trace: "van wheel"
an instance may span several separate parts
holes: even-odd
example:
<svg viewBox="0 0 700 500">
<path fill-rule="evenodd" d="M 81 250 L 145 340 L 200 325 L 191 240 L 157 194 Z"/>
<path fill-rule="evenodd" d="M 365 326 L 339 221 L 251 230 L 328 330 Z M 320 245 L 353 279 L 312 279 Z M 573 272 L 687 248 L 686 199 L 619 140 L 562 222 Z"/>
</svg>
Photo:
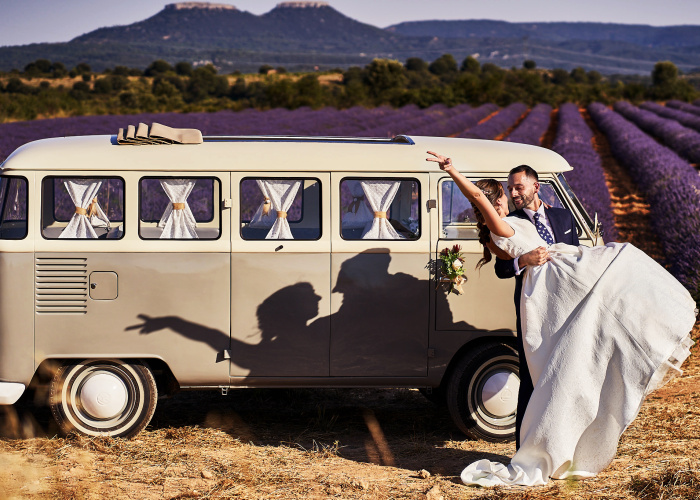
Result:
<svg viewBox="0 0 700 500">
<path fill-rule="evenodd" d="M 493 342 L 479 347 L 462 358 L 457 364 L 451 374 L 447 387 L 447 403 L 451 416 L 457 427 L 469 437 L 475 439 L 482 439 L 493 442 L 509 441 L 515 439 L 515 419 L 519 386 L 519 367 L 517 351 L 507 344 Z"/>
<path fill-rule="evenodd" d="M 117 360 L 86 360 L 76 363 L 67 363 L 60 367 L 54 375 L 50 385 L 49 403 L 52 413 L 62 432 L 66 433 L 75 432 L 90 436 L 133 437 L 144 429 L 154 415 L 157 399 L 157 388 L 152 374 L 146 365 L 140 362 L 131 362 L 127 363 Z"/>
</svg>

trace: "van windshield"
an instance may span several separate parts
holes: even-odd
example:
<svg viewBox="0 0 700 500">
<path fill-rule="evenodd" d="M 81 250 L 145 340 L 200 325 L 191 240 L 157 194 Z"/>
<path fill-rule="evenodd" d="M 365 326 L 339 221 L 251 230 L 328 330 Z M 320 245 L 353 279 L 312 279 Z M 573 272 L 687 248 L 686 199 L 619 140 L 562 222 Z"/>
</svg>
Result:
<svg viewBox="0 0 700 500">
<path fill-rule="evenodd" d="M 16 177 L 0 176 L 0 239 L 22 239 L 26 237 L 27 233 L 27 179 L 20 177 Z"/>
</svg>

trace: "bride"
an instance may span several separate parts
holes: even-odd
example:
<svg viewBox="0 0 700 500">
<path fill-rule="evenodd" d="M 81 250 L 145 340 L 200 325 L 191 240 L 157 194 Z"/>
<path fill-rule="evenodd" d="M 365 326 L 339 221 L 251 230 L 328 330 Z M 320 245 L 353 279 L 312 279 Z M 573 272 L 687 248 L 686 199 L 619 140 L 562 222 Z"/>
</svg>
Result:
<svg viewBox="0 0 700 500">
<path fill-rule="evenodd" d="M 433 152 L 428 152 L 444 171 L 449 174 L 474 207 L 477 219 L 490 230 L 490 240 L 484 244 L 490 251 L 503 258 L 514 258 L 538 247 L 548 247 L 548 258 L 541 266 L 528 266 L 523 282 L 521 301 L 523 343 L 534 390 L 524 415 L 521 431 L 521 445 L 508 466 L 485 459 L 469 464 L 460 475 L 463 483 L 485 486 L 510 485 L 543 485 L 550 479 L 593 477 L 614 459 L 620 436 L 637 415 L 645 397 L 680 372 L 680 366 L 690 353 L 690 333 L 696 318 L 695 303 L 686 289 L 659 264 L 629 243 L 610 243 L 592 248 L 559 243 L 547 246 L 530 221 L 508 216 L 507 196 L 497 181 L 479 181 L 480 186 L 498 185 L 484 192 L 456 170 L 450 159 Z"/>
</svg>

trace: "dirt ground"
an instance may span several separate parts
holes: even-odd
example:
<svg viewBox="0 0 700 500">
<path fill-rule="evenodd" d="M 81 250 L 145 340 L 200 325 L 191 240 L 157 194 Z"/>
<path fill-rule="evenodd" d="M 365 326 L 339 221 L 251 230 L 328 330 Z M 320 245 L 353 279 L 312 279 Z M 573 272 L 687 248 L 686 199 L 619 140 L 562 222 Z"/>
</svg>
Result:
<svg viewBox="0 0 700 500">
<path fill-rule="evenodd" d="M 276 498 L 410 499 L 464 499 L 515 500 L 559 498 L 566 499 L 700 499 L 700 323 L 692 333 L 696 342 L 682 376 L 650 396 L 620 442 L 615 460 L 595 478 L 578 482 L 556 481 L 540 488 L 482 489 L 463 486 L 458 479 L 462 468 L 476 459 L 487 458 L 506 463 L 515 451 L 513 443 L 496 444 L 463 439 L 444 410 L 431 405 L 417 390 L 232 390 L 227 397 L 213 392 L 180 393 L 171 399 L 161 400 L 149 428 L 131 440 L 102 438 L 58 437 L 48 409 L 25 402 L 0 411 L 0 498 L 80 499 Z M 603 136 L 597 135 L 594 142 L 603 158 L 621 239 L 633 242 L 658 259 L 664 253 L 648 230 L 648 207 L 620 166 L 611 157 Z"/>
</svg>

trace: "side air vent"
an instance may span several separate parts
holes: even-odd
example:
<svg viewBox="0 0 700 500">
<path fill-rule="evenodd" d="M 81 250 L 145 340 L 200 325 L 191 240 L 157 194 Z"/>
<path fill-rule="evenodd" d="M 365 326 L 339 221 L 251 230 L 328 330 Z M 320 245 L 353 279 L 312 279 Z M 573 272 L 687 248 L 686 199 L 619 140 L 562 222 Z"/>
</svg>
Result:
<svg viewBox="0 0 700 500">
<path fill-rule="evenodd" d="M 35 265 L 35 290 L 36 310 L 37 314 L 85 314 L 87 310 L 88 282 L 87 258 L 37 258 Z"/>
</svg>

